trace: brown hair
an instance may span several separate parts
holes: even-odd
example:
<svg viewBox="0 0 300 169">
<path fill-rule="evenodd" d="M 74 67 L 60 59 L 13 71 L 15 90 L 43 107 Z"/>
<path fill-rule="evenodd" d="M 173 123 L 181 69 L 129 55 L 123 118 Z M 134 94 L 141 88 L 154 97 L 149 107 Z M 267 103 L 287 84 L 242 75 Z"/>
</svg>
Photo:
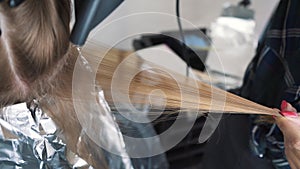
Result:
<svg viewBox="0 0 300 169">
<path fill-rule="evenodd" d="M 0 68 L 1 72 L 0 76 L 1 80 L 0 87 L 0 96 L 1 104 L 13 103 L 17 101 L 27 101 L 38 95 L 45 93 L 49 90 L 51 82 L 63 66 L 65 60 L 65 56 L 69 47 L 69 36 L 70 32 L 69 27 L 71 9 L 69 0 L 54 0 L 46 1 L 26 0 L 20 6 L 13 8 L 9 7 L 7 3 L 4 2 L 0 3 L 1 28 L 2 34 L 0 40 L 0 50 L 1 54 L 0 61 Z"/>
<path fill-rule="evenodd" d="M 61 130 L 62 136 L 71 150 L 81 156 L 90 164 L 96 168 L 107 168 L 101 149 L 90 140 L 85 134 L 81 132 L 82 129 L 76 117 L 71 99 L 71 81 L 74 64 L 76 60 L 77 52 L 71 46 L 69 42 L 70 31 L 69 26 L 71 14 L 71 5 L 70 0 L 26 0 L 17 7 L 12 8 L 5 2 L 0 3 L 0 26 L 2 33 L 0 40 L 0 107 L 18 102 L 28 102 L 35 98 L 36 99 L 43 98 L 40 103 L 42 108 L 50 115 Z"/>
</svg>

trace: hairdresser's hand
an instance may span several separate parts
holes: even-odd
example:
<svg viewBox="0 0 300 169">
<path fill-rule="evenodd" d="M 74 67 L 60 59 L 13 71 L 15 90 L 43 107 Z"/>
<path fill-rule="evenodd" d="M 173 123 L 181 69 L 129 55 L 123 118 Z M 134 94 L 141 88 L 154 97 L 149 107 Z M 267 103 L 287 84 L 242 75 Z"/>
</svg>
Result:
<svg viewBox="0 0 300 169">
<path fill-rule="evenodd" d="M 275 117 L 276 122 L 279 127 L 283 133 L 284 137 L 285 151 L 286 156 L 292 169 L 300 169 L 300 116 L 298 116 L 296 109 L 291 106 L 290 104 L 285 101 L 282 101 L 281 108 L 281 114 L 285 117 Z"/>
</svg>

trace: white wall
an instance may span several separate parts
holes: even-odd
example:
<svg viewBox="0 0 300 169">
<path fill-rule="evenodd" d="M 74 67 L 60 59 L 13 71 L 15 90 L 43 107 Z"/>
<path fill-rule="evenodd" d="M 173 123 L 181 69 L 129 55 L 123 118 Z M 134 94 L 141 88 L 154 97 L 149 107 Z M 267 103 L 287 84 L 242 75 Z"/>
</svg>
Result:
<svg viewBox="0 0 300 169">
<path fill-rule="evenodd" d="M 157 12 L 175 15 L 175 0 L 126 0 L 116 11 L 97 27 L 98 31 L 102 27 L 108 28 L 95 34 L 95 30 L 91 35 L 95 39 L 111 46 L 117 41 L 121 39 L 126 35 L 147 31 L 159 32 L 163 30 L 177 29 L 176 18 L 167 17 L 162 17 L 158 14 L 151 17 L 148 15 L 141 15 L 137 18 L 118 21 L 108 27 L 104 27 L 112 21 L 131 14 L 147 12 Z M 239 2 L 238 0 L 181 0 L 181 16 L 198 27 L 208 26 L 220 15 L 224 2 L 230 2 L 235 4 Z M 256 11 L 256 19 L 257 23 L 256 32 L 257 37 L 263 29 L 266 21 L 279 0 L 253 0 L 251 7 Z M 131 48 L 131 39 L 129 40 L 117 47 L 129 49 Z M 184 24 L 184 27 L 190 27 L 190 25 Z"/>
</svg>

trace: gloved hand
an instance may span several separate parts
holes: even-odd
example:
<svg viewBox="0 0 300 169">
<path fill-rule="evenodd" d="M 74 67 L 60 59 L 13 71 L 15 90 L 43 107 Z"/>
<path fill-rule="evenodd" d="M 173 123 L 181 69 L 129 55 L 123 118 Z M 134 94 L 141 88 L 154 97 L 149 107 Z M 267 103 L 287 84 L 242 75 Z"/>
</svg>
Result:
<svg viewBox="0 0 300 169">
<path fill-rule="evenodd" d="M 300 117 L 296 112 L 298 111 L 288 103 L 286 101 L 282 101 L 281 107 L 281 111 L 282 117 L 274 117 L 278 126 L 282 132 L 284 136 L 285 153 L 288 160 L 291 168 L 294 169 L 300 169 Z"/>
</svg>

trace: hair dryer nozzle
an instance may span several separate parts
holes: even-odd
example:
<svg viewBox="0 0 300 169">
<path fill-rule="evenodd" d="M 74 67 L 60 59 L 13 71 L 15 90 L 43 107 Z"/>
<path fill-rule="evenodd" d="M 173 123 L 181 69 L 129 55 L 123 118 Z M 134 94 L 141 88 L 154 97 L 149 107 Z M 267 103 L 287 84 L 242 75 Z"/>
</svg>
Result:
<svg viewBox="0 0 300 169">
<path fill-rule="evenodd" d="M 124 0 L 75 0 L 75 23 L 73 29 L 71 33 L 70 40 L 73 44 L 80 46 L 84 45 L 85 42 L 91 30 L 95 27 L 101 22 L 120 5 L 123 1 Z"/>
</svg>

